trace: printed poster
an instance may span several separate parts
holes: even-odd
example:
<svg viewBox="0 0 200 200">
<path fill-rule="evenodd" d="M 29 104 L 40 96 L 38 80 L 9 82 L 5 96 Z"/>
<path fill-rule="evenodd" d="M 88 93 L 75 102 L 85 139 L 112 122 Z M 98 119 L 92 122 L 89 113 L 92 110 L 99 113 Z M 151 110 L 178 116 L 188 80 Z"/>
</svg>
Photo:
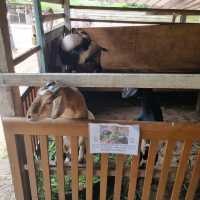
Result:
<svg viewBox="0 0 200 200">
<path fill-rule="evenodd" d="M 117 154 L 134 155 L 138 155 L 139 140 L 140 136 L 139 125 L 121 125 L 119 124 L 89 123 L 90 147 L 90 153 L 108 153 Z"/>
</svg>

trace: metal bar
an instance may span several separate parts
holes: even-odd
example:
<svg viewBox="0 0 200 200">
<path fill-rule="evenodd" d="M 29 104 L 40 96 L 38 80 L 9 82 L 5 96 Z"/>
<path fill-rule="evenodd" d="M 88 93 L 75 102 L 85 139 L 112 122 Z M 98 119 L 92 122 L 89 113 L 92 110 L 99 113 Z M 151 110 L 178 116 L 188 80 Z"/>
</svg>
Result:
<svg viewBox="0 0 200 200">
<path fill-rule="evenodd" d="M 39 60 L 40 68 L 40 72 L 46 72 L 46 68 L 45 53 L 45 39 L 43 26 L 42 21 L 42 17 L 41 4 L 40 0 L 33 0 L 34 9 L 35 13 L 35 17 L 36 31 L 36 35 L 37 43 L 41 48 L 39 54 Z"/>
</svg>

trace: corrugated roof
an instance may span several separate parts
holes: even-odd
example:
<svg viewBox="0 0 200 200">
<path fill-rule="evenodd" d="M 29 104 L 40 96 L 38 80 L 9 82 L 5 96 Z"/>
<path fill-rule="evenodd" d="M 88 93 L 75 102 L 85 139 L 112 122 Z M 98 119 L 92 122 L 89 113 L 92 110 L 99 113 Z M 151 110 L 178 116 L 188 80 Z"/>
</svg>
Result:
<svg viewBox="0 0 200 200">
<path fill-rule="evenodd" d="M 131 0 L 133 1 L 128 1 L 132 3 L 144 4 L 148 6 L 150 8 L 154 8 L 171 9 L 187 9 L 196 10 L 200 10 L 200 0 Z"/>
</svg>

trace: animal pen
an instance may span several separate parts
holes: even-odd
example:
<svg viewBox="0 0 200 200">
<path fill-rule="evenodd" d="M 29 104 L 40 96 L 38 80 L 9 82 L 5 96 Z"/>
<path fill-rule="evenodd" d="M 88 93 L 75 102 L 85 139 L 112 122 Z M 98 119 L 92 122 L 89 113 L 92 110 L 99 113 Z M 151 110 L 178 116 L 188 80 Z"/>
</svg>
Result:
<svg viewBox="0 0 200 200">
<path fill-rule="evenodd" d="M 195 157 L 191 167 L 187 166 L 193 143 L 200 143 L 200 123 L 148 122 L 142 122 L 127 120 L 105 120 L 92 122 L 99 123 L 139 124 L 141 133 L 140 140 L 145 139 L 150 141 L 147 163 L 144 170 L 139 167 L 140 156 L 128 156 L 117 154 L 111 163 L 109 154 L 101 154 L 99 162 L 94 163 L 94 155 L 89 153 L 88 121 L 79 120 L 47 119 L 36 122 L 29 122 L 23 117 L 36 95 L 36 88 L 41 86 L 46 81 L 60 81 L 69 86 L 77 87 L 86 90 L 117 90 L 123 88 L 147 88 L 185 90 L 200 90 L 200 84 L 199 66 L 200 62 L 199 56 L 200 48 L 200 24 L 187 23 L 187 16 L 200 16 L 199 4 L 185 1 L 181 6 L 189 9 L 126 8 L 91 7 L 87 6 L 70 6 L 68 0 L 44 0 L 51 3 L 63 4 L 64 13 L 51 15 L 51 19 L 65 18 L 65 26 L 58 27 L 48 33 L 44 33 L 42 23 L 50 18 L 42 15 L 40 1 L 34 0 L 37 37 L 38 41 L 37 46 L 16 58 L 12 58 L 10 44 L 5 0 L 0 0 L 0 83 L 1 87 L 0 106 L 11 169 L 16 200 L 38 199 L 42 188 L 38 188 L 38 170 L 43 180 L 44 199 L 53 199 L 51 177 L 55 174 L 57 181 L 57 199 L 68 199 L 79 200 L 81 191 L 79 181 L 80 175 L 86 178 L 84 189 L 85 193 L 85 199 L 108 199 L 109 187 L 113 183 L 112 200 L 124 199 L 122 194 L 126 193 L 129 200 L 137 199 L 138 180 L 142 178 L 143 182 L 141 193 L 141 200 L 154 199 L 179 199 L 183 189 L 183 182 L 187 182 L 187 189 L 184 195 L 185 200 L 198 199 L 196 192 L 199 187 L 200 169 L 200 149 L 196 150 Z M 96 41 L 109 50 L 102 58 L 102 63 L 106 73 L 95 74 L 63 73 L 46 73 L 54 71 L 55 62 L 52 58 L 55 52 L 51 52 L 55 46 L 56 40 L 69 32 L 73 21 L 125 24 L 130 26 L 89 28 L 82 28 Z M 123 20 L 91 18 L 70 17 L 70 9 L 78 12 L 95 10 L 143 13 L 155 16 L 170 16 L 171 21 Z M 41 73 L 35 74 L 14 74 L 14 66 L 25 60 L 38 51 L 39 56 Z M 62 135 L 71 137 L 71 165 L 64 165 L 63 154 L 63 142 Z M 78 136 L 86 137 L 86 164 L 78 164 Z M 48 148 L 48 136 L 55 138 L 56 147 L 56 164 L 49 161 Z M 159 143 L 164 141 L 165 145 L 164 155 L 162 166 L 158 168 L 154 166 Z M 178 140 L 182 142 L 181 154 L 177 166 L 171 166 L 171 161 L 173 157 L 173 151 Z M 40 141 L 41 158 L 36 161 L 35 157 L 35 137 Z M 65 185 L 65 176 L 71 177 L 71 196 L 66 194 Z M 94 197 L 96 192 L 93 181 L 94 177 L 99 177 L 98 197 Z M 19 86 L 29 86 L 22 98 L 19 94 Z M 166 198 L 166 188 L 172 183 L 171 195 Z M 152 182 L 156 182 L 156 194 L 152 198 Z M 175 20 L 178 15 L 181 21 Z M 131 26 L 135 24 L 140 24 L 140 26 Z M 125 186 L 124 179 L 128 180 Z M 110 179 L 114 181 L 110 184 Z"/>
</svg>

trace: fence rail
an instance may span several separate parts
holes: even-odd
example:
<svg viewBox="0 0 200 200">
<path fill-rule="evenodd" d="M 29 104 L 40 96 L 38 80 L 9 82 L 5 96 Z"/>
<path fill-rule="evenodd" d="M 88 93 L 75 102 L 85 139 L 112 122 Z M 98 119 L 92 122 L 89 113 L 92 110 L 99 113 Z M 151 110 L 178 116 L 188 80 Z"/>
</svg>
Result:
<svg viewBox="0 0 200 200">
<path fill-rule="evenodd" d="M 136 194 L 137 179 L 142 173 L 139 167 L 139 156 L 132 156 L 129 168 L 124 164 L 128 157 L 121 155 L 117 155 L 114 161 L 114 169 L 111 165 L 108 154 L 101 155 L 98 171 L 94 163 L 94 157 L 89 153 L 88 144 L 86 150 L 86 165 L 78 165 L 78 137 L 83 136 L 88 143 L 88 121 L 74 121 L 61 119 L 53 120 L 42 120 L 38 122 L 29 122 L 23 118 L 3 118 L 3 123 L 14 181 L 16 195 L 19 200 L 23 199 L 22 179 L 20 175 L 20 167 L 28 170 L 30 182 L 30 186 L 33 199 L 38 199 L 38 187 L 36 178 L 37 170 L 40 169 L 43 175 L 43 186 L 45 193 L 45 199 L 51 199 L 52 191 L 52 187 L 50 183 L 50 179 L 53 170 L 57 177 L 58 183 L 58 191 L 59 199 L 65 199 L 64 180 L 64 173 L 71 176 L 72 200 L 79 199 L 79 175 L 83 173 L 86 177 L 86 199 L 93 199 L 93 177 L 95 174 L 100 176 L 100 199 L 106 199 L 107 189 L 111 185 L 108 185 L 109 176 L 113 176 L 115 180 L 113 188 L 114 199 L 119 200 L 121 195 L 121 187 L 125 173 L 129 178 L 129 184 L 127 193 L 128 199 L 132 199 Z M 188 176 L 188 169 L 190 170 L 189 178 L 189 184 L 187 192 L 185 196 L 187 200 L 194 199 L 195 192 L 197 188 L 200 175 L 198 168 L 200 167 L 200 150 L 197 149 L 196 156 L 191 169 L 188 168 L 188 160 L 191 149 L 194 142 L 200 142 L 200 123 L 174 123 L 156 122 L 152 123 L 146 122 L 120 121 L 114 121 L 121 124 L 139 124 L 141 133 L 141 139 L 150 140 L 150 145 L 146 168 L 143 172 L 144 178 L 144 183 L 142 193 L 142 199 L 148 199 L 151 194 L 151 185 L 154 178 L 154 173 L 156 169 L 154 165 L 159 143 L 164 140 L 166 145 L 165 149 L 164 160 L 161 168 L 159 182 L 157 189 L 156 199 L 163 199 L 167 185 L 169 176 L 171 169 L 170 161 L 172 160 L 173 156 L 172 152 L 176 142 L 181 140 L 183 142 L 182 151 L 174 180 L 171 199 L 179 199 L 184 180 L 184 177 Z M 19 135 L 25 138 L 27 161 L 27 166 L 20 166 L 19 156 L 15 150 L 16 146 L 16 139 Z M 62 136 L 68 136 L 71 141 L 71 165 L 64 165 L 63 156 Z M 55 138 L 57 160 L 53 167 L 50 163 L 48 152 L 48 136 Z M 33 136 L 39 136 L 41 152 L 41 158 L 37 161 L 34 156 L 34 151 L 32 143 Z M 113 121 L 103 121 L 108 124 Z M 101 121 L 94 121 L 98 123 Z"/>
</svg>

